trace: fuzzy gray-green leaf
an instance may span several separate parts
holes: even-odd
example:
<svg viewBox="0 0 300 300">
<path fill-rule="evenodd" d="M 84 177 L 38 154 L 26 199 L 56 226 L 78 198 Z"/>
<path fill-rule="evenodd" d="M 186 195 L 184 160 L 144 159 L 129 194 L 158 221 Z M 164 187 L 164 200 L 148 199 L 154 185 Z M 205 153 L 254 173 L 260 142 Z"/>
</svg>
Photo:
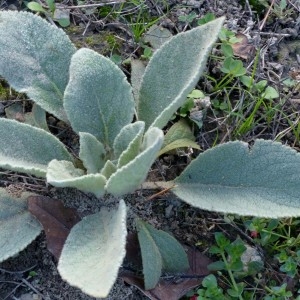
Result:
<svg viewBox="0 0 300 300">
<path fill-rule="evenodd" d="M 131 83 L 133 91 L 133 93 L 135 101 L 138 101 L 140 86 L 141 86 L 142 78 L 144 74 L 146 67 L 145 63 L 141 60 L 136 59 L 132 59 L 131 62 Z"/>
<path fill-rule="evenodd" d="M 200 149 L 199 145 L 198 144 L 193 141 L 195 141 L 195 137 L 188 123 L 183 119 L 181 119 L 170 127 L 164 138 L 164 142 L 160 151 L 158 155 L 160 156 L 161 155 L 172 150 L 184 147 L 191 147 L 196 149 Z"/>
<path fill-rule="evenodd" d="M 42 227 L 38 221 L 29 213 L 27 206 L 27 197 L 31 194 L 27 193 L 23 193 L 20 197 L 8 193 L 4 188 L 0 188 L 0 263 L 8 258 L 13 256 L 22 250 L 34 240 L 38 236 L 42 229 Z"/>
<path fill-rule="evenodd" d="M 124 201 L 121 200 L 118 210 L 114 211 L 110 211 L 103 209 L 98 213 L 86 217 L 74 226 L 71 231 L 64 246 L 58 265 L 58 269 L 63 279 L 70 284 L 79 288 L 85 293 L 93 297 L 106 297 L 117 278 L 118 270 L 121 265 L 125 255 L 126 235 L 127 237 L 126 224 L 126 207 Z"/>
<path fill-rule="evenodd" d="M 107 179 L 109 179 L 112 174 L 116 172 L 117 168 L 115 164 L 112 161 L 108 160 L 107 160 L 104 166 L 101 171 L 101 174 Z"/>
<path fill-rule="evenodd" d="M 156 157 L 160 149 L 163 142 L 163 132 L 159 129 L 154 127 L 148 130 L 145 135 L 143 143 L 141 148 L 141 152 L 131 161 L 126 165 L 119 169 L 113 174 L 111 176 L 107 182 L 106 187 L 107 192 L 117 196 L 125 194 L 131 192 L 139 187 L 140 184 L 146 179 L 148 172 Z"/>
<path fill-rule="evenodd" d="M 182 138 L 184 139 L 179 139 L 175 141 L 170 143 L 163 148 L 159 151 L 158 156 L 159 156 L 166 153 L 171 151 L 174 150 L 182 148 L 189 148 L 200 149 L 199 145 L 195 142 L 189 139 L 186 139 Z"/>
<path fill-rule="evenodd" d="M 155 229 L 153 226 L 143 221 L 144 225 L 146 231 L 147 230 L 156 244 L 162 258 L 162 263 L 163 263 L 162 267 L 165 272 L 173 272 L 173 273 L 186 271 L 189 267 L 188 257 L 184 249 L 180 243 L 171 235 L 164 231 Z"/>
<path fill-rule="evenodd" d="M 275 218 L 282 217 L 300 216 L 300 154 L 294 150 L 279 143 L 262 140 L 257 140 L 254 145 L 249 148 L 249 144 L 242 142 L 231 142 L 218 146 L 206 151 L 198 156 L 184 171 L 175 181 L 176 187 L 172 190 L 179 198 L 192 205 L 203 209 L 228 213 L 234 213 L 242 215 L 250 215 Z"/>
<path fill-rule="evenodd" d="M 0 75 L 4 77 L 13 88 L 19 92 L 25 93 L 44 109 L 62 120 L 67 121 L 67 118 L 63 108 L 63 94 L 69 79 L 69 68 L 71 57 L 75 53 L 76 49 L 64 32 L 56 27 L 51 25 L 40 17 L 31 13 L 10 11 L 1 11 L 0 14 Z"/>
<path fill-rule="evenodd" d="M 82 161 L 84 166 L 87 170 L 87 173 L 90 174 L 95 173 L 99 173 L 100 171 L 103 167 L 105 163 L 105 160 L 106 152 L 102 143 L 97 140 L 94 136 L 88 133 L 79 132 L 80 140 L 80 148 L 79 157 Z"/>
<path fill-rule="evenodd" d="M 44 177 L 46 173 L 48 163 L 54 159 L 73 161 L 73 159 L 64 146 L 56 137 L 41 129 L 12 120 L 0 118 L 0 167 L 11 170 L 32 174 L 37 176 Z"/>
<path fill-rule="evenodd" d="M 92 50 L 82 48 L 73 55 L 70 68 L 70 80 L 65 92 L 64 99 L 64 103 L 65 109 L 73 129 L 77 132 L 86 132 L 93 135 L 106 146 L 112 147 L 114 139 L 123 127 L 132 122 L 134 111 L 134 102 L 131 88 L 122 71 L 110 60 Z"/>
<path fill-rule="evenodd" d="M 133 130 L 131 133 L 129 129 L 127 132 L 127 141 L 128 145 L 126 149 L 121 153 L 119 158 L 118 161 L 117 167 L 120 168 L 128 163 L 134 159 L 139 153 L 141 149 L 141 147 L 143 136 L 145 126 L 144 122 L 139 122 L 133 123 L 131 129 L 135 128 L 136 130 L 137 128 L 135 136 L 131 136 L 129 135 L 133 133 Z M 123 134 L 124 132 L 121 131 Z M 127 128 L 129 127 L 128 125 Z"/>
<path fill-rule="evenodd" d="M 124 126 L 116 137 L 113 146 L 114 155 L 116 159 L 118 159 L 122 153 L 126 150 L 131 142 L 138 136 L 142 133 L 144 132 L 145 125 L 144 122 L 138 121 L 139 122 L 132 123 L 125 126 Z"/>
<path fill-rule="evenodd" d="M 152 25 L 144 35 L 144 38 L 145 42 L 149 43 L 155 50 L 159 48 L 167 41 L 172 38 L 172 34 L 168 29 L 158 25 L 154 24 L 155 25 Z"/>
<path fill-rule="evenodd" d="M 162 45 L 162 47 L 155 52 L 148 65 L 144 74 L 141 85 L 137 108 L 138 119 L 146 122 L 146 129 L 150 126 L 155 126 L 161 128 L 165 126 L 175 112 L 183 103 L 188 95 L 197 83 L 205 66 L 206 60 L 211 49 L 218 36 L 220 30 L 225 18 L 220 18 L 186 32 L 178 34 Z"/>
<path fill-rule="evenodd" d="M 83 170 L 74 167 L 73 163 L 66 161 L 62 161 L 54 160 L 49 163 L 47 171 L 47 182 L 57 187 L 71 187 L 76 188 L 82 191 L 87 192 L 93 193 L 98 198 L 104 195 L 104 187 L 106 183 L 106 179 L 103 175 L 99 174 L 89 174 L 85 175 Z"/>
<path fill-rule="evenodd" d="M 162 270 L 163 264 L 162 258 L 159 250 L 153 238 L 145 225 L 146 223 L 138 219 L 136 223 L 138 233 L 138 237 L 141 251 L 143 268 L 144 280 L 145 289 L 147 290 L 152 289 L 156 286 L 160 278 Z"/>
<path fill-rule="evenodd" d="M 46 118 L 46 111 L 39 106 L 35 102 L 32 107 L 32 111 L 30 115 L 31 117 L 31 125 L 40 128 L 49 132 L 50 132 L 48 126 Z M 28 121 L 27 122 L 28 124 Z"/>
</svg>

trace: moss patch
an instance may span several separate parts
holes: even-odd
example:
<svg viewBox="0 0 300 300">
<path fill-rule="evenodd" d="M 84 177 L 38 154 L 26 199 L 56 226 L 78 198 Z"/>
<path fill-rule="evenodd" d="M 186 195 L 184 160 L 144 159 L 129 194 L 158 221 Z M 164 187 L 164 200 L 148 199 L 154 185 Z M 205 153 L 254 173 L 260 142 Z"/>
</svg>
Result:
<svg viewBox="0 0 300 300">
<path fill-rule="evenodd" d="M 70 38 L 77 48 L 81 48 L 83 47 L 90 48 L 98 52 L 103 55 L 111 54 L 109 53 L 114 52 L 119 52 L 122 45 L 122 41 L 115 36 L 113 32 L 101 32 L 93 33 L 89 32 L 84 36 L 82 36 L 82 29 L 77 26 L 72 26 L 66 30 L 66 32 Z"/>
</svg>

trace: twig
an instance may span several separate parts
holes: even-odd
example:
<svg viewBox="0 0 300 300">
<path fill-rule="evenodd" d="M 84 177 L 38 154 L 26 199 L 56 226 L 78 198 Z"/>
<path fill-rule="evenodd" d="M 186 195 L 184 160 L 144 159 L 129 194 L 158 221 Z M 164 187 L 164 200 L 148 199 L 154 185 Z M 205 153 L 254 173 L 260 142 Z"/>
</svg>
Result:
<svg viewBox="0 0 300 300">
<path fill-rule="evenodd" d="M 272 8 L 275 2 L 275 0 L 272 0 L 272 1 L 266 14 L 264 18 L 260 27 L 259 26 L 259 30 L 263 30 L 262 29 L 264 26 L 267 19 L 268 18 Z"/>
<path fill-rule="evenodd" d="M 10 296 L 15 293 L 16 290 L 21 286 L 22 286 L 23 283 L 21 282 L 17 284 L 16 282 L 17 286 L 8 294 L 7 294 L 3 300 L 9 299 Z"/>
<path fill-rule="evenodd" d="M 159 189 L 169 189 L 174 188 L 175 185 L 174 184 L 172 181 L 166 181 L 168 182 L 162 181 L 158 181 L 156 182 L 145 182 L 141 185 L 141 189 L 148 189 L 152 190 Z"/>
<path fill-rule="evenodd" d="M 253 13 L 250 5 L 248 0 L 245 1 L 245 2 L 249 11 L 251 18 L 252 20 L 253 17 Z"/>
<path fill-rule="evenodd" d="M 22 282 L 25 284 L 37 294 L 41 297 L 41 298 L 46 300 L 46 299 L 36 288 L 25 279 L 23 277 Z"/>
<path fill-rule="evenodd" d="M 175 183 L 173 186 L 166 188 L 159 192 L 146 198 L 147 201 L 153 200 L 155 198 L 166 193 L 170 190 L 175 187 Z"/>
<path fill-rule="evenodd" d="M 281 37 L 289 37 L 292 35 L 290 34 L 281 33 L 267 32 L 261 32 L 253 31 L 252 33 L 256 34 L 256 33 L 261 35 L 265 35 L 265 36 L 267 35 Z"/>
<path fill-rule="evenodd" d="M 299 13 L 300 11 L 299 7 L 295 7 L 297 6 L 289 0 L 288 0 L 289 4 L 291 4 Z"/>
<path fill-rule="evenodd" d="M 88 8 L 99 7 L 108 5 L 124 3 L 127 1 L 125 0 L 120 0 L 118 1 L 109 2 L 101 3 L 87 4 L 83 5 L 71 6 L 63 6 L 63 8 L 68 9 L 73 9 L 84 8 Z"/>
<path fill-rule="evenodd" d="M 19 271 L 9 271 L 5 269 L 1 268 L 0 267 L 0 271 L 4 272 L 5 273 L 12 274 L 25 273 L 35 268 L 37 266 L 36 264 L 32 266 L 27 268 L 28 269 L 26 269 Z"/>
</svg>

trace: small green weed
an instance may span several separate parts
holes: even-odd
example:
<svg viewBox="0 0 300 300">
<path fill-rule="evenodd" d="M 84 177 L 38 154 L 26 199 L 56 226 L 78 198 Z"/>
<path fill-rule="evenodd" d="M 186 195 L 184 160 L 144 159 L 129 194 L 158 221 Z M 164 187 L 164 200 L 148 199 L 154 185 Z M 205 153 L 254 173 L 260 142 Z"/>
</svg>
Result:
<svg viewBox="0 0 300 300">
<path fill-rule="evenodd" d="M 194 89 L 190 94 L 188 94 L 187 98 L 184 104 L 182 105 L 177 114 L 182 117 L 184 118 L 188 118 L 192 123 L 197 125 L 198 129 L 200 129 L 203 125 L 203 121 L 206 115 L 207 109 L 210 105 L 210 101 L 209 97 L 206 97 L 204 93 L 198 89 Z"/>
<path fill-rule="evenodd" d="M 187 15 L 182 15 L 178 17 L 179 21 L 184 22 L 187 24 L 192 24 L 195 19 L 197 18 L 197 14 L 194 12 L 192 12 Z"/>
<path fill-rule="evenodd" d="M 32 11 L 44 14 L 45 16 L 58 23 L 62 27 L 68 27 L 70 24 L 69 13 L 70 12 L 65 9 L 59 9 L 57 8 L 54 0 L 46 0 L 47 6 L 43 7 L 40 3 L 33 1 L 29 2 L 26 4 L 28 8 Z"/>
<path fill-rule="evenodd" d="M 213 263 L 208 266 L 209 269 L 213 271 L 218 271 L 224 282 L 228 288 L 227 289 L 225 295 L 235 298 L 243 299 L 241 296 L 244 290 L 245 284 L 243 281 L 238 282 L 237 279 L 242 278 L 250 273 L 254 275 L 260 270 L 262 266 L 261 262 L 254 261 L 249 262 L 247 265 L 242 262 L 242 255 L 247 249 L 243 241 L 239 238 L 232 242 L 224 236 L 224 234 L 220 232 L 216 232 L 215 237 L 216 245 L 212 246 L 209 251 L 212 254 L 214 254 L 221 258 L 220 260 Z"/>
<path fill-rule="evenodd" d="M 248 91 L 248 96 L 253 99 L 254 106 L 252 110 L 248 116 L 244 119 L 239 122 L 235 132 L 237 136 L 243 135 L 252 129 L 255 123 L 255 119 L 258 111 L 262 106 L 265 110 L 265 116 L 268 124 L 273 118 L 275 112 L 273 104 L 273 99 L 279 98 L 279 94 L 277 90 L 273 87 L 269 86 L 267 80 L 261 80 L 256 83 L 253 82 L 253 78 L 249 76 L 241 76 L 240 81 L 247 87 Z"/>
<path fill-rule="evenodd" d="M 249 259 L 247 252 L 252 253 L 247 249 L 255 249 L 248 246 L 239 238 L 232 242 L 221 232 L 215 232 L 215 245 L 210 247 L 209 252 L 214 255 L 219 259 L 208 266 L 211 271 L 215 271 L 217 275 L 211 274 L 203 279 L 201 286 L 196 292 L 192 299 L 202 300 L 207 299 L 235 299 L 246 300 L 254 299 L 273 300 L 290 299 L 293 295 L 291 291 L 287 289 L 287 283 L 279 284 L 271 278 L 263 277 L 264 268 L 263 261 L 253 257 Z M 276 232 L 283 230 L 282 226 L 286 227 L 278 220 L 270 220 L 254 218 L 245 222 L 247 229 L 252 230 L 251 234 L 256 236 L 255 241 L 260 242 L 266 247 L 273 247 L 276 242 L 280 240 L 281 234 Z M 292 278 L 299 275 L 298 268 L 300 260 L 300 250 L 289 254 L 284 250 L 278 254 L 273 256 L 281 265 L 279 270 Z M 263 234 L 258 234 L 258 231 Z"/>
<path fill-rule="evenodd" d="M 213 111 L 215 116 L 221 119 L 223 115 L 232 139 L 239 138 L 246 135 L 262 123 L 264 127 L 270 128 L 273 126 L 274 118 L 278 114 L 282 115 L 281 110 L 283 103 L 280 97 L 278 90 L 271 86 L 267 80 L 256 79 L 256 76 L 259 64 L 259 50 L 254 58 L 252 67 L 247 69 L 246 62 L 242 60 L 244 57 L 235 53 L 239 47 L 238 43 L 246 43 L 247 39 L 242 37 L 223 27 L 219 34 L 219 42 L 217 50 L 211 56 L 212 64 L 214 64 L 212 75 L 208 72 L 206 75 L 207 84 L 205 86 L 210 87 L 203 91 L 210 97 Z M 210 13 L 198 20 L 198 24 L 204 24 L 215 17 Z M 291 130 L 297 132 L 296 124 L 292 121 L 287 120 L 291 126 Z"/>
<path fill-rule="evenodd" d="M 143 54 L 141 56 L 142 59 L 146 60 L 150 60 L 151 57 L 153 53 L 153 51 L 150 47 L 146 46 L 141 47 L 143 48 Z"/>
<path fill-rule="evenodd" d="M 264 247 L 270 256 L 273 256 L 280 264 L 279 270 L 290 277 L 294 278 L 295 276 L 299 276 L 299 272 L 298 268 L 300 265 L 300 251 L 298 250 L 300 246 L 300 235 L 297 231 L 300 221 L 292 218 L 281 220 L 272 219 L 270 220 L 256 218 L 244 222 L 245 226 L 253 235 L 256 243 Z"/>
</svg>

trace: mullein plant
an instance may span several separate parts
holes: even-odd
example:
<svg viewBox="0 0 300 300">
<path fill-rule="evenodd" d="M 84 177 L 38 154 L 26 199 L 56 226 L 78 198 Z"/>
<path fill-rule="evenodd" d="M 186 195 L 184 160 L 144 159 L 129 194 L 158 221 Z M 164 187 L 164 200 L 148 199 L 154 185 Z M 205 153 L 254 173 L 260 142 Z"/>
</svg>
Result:
<svg viewBox="0 0 300 300">
<path fill-rule="evenodd" d="M 106 297 L 114 283 L 124 258 L 127 232 L 126 225 L 126 205 L 122 196 L 139 188 L 144 181 L 164 142 L 164 135 L 162 130 L 196 85 L 205 67 L 207 58 L 225 19 L 220 18 L 171 38 L 155 51 L 142 75 L 133 82 L 134 91 L 121 70 L 110 60 L 92 50 L 84 48 L 77 50 L 63 31 L 49 24 L 41 18 L 30 13 L 23 12 L 1 11 L 0 16 L 0 73 L 15 90 L 26 94 L 39 109 L 34 110 L 34 124 L 30 125 L 0 117 L 0 167 L 44 178 L 50 184 L 56 187 L 70 187 L 93 194 L 101 201 L 102 195 L 111 194 L 120 199 L 118 208 L 109 211 L 103 208 L 100 212 L 85 217 L 72 228 L 63 248 L 58 264 L 58 269 L 63 279 L 93 297 Z M 217 146 L 201 154 L 173 181 L 157 183 L 165 187 L 171 187 L 174 194 L 187 203 L 199 208 L 221 212 L 270 217 L 300 216 L 300 163 L 299 154 L 290 148 L 271 141 L 257 140 L 251 148 L 247 143 L 236 141 Z M 41 231 L 42 227 L 28 211 L 27 202 L 28 193 L 23 193 L 19 198 L 2 188 L 0 192 L 0 262 L 14 255 L 26 247 Z M 174 238 L 153 228 L 141 220 L 137 220 L 137 225 L 142 254 L 146 289 L 152 289 L 158 281 L 162 271 L 182 271 L 188 267 L 188 261 L 184 250 Z M 46 111 L 67 124 L 79 135 L 80 144 L 78 158 L 74 157 L 60 140 L 45 129 Z M 156 261 L 149 263 L 145 257 L 150 248 Z M 173 250 L 173 255 L 166 251 L 165 247 Z"/>
</svg>

